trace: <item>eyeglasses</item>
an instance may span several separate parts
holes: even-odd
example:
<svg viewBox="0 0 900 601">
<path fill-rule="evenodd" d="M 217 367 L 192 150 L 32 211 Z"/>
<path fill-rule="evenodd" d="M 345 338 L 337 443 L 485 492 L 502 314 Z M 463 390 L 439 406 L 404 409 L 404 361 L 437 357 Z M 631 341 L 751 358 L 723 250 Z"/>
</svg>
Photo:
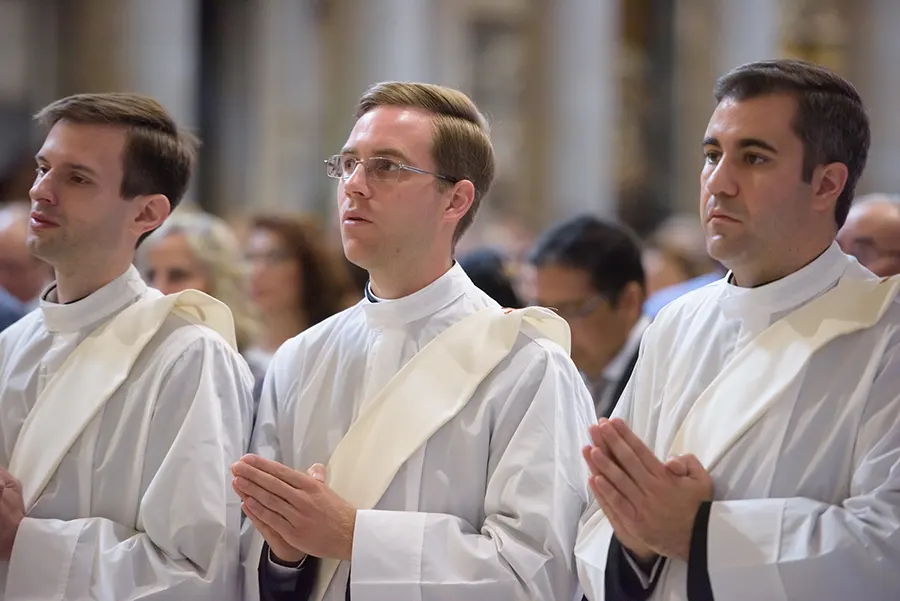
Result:
<svg viewBox="0 0 900 601">
<path fill-rule="evenodd" d="M 458 179 L 408 165 L 391 158 L 373 156 L 366 159 L 359 159 L 351 155 L 343 154 L 337 154 L 325 160 L 326 173 L 330 178 L 347 180 L 355 172 L 357 165 L 364 164 L 366 178 L 370 178 L 376 181 L 389 182 L 398 181 L 401 171 L 407 170 L 414 173 L 433 176 L 451 183 L 458 183 Z"/>
<path fill-rule="evenodd" d="M 596 294 L 583 301 L 562 304 L 554 309 L 559 316 L 567 320 L 572 320 L 584 318 L 591 314 L 606 300 L 604 295 Z"/>
</svg>

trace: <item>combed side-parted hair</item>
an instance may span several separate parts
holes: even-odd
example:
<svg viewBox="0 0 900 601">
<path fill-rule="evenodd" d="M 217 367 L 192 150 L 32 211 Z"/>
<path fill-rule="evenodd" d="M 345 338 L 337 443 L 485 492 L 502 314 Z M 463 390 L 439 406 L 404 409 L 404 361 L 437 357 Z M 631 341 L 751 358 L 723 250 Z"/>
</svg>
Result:
<svg viewBox="0 0 900 601">
<path fill-rule="evenodd" d="M 804 147 L 803 180 L 809 182 L 816 166 L 839 161 L 848 167 L 847 182 L 836 203 L 835 218 L 838 228 L 844 225 L 853 200 L 856 185 L 865 167 L 871 140 L 870 124 L 860 95 L 852 84 L 827 68 L 812 63 L 796 60 L 781 59 L 753 62 L 736 68 L 720 78 L 715 85 L 714 94 L 717 103 L 727 98 L 740 101 L 770 94 L 786 93 L 795 96 L 798 107 L 793 122 L 793 129 L 802 142 Z"/>
<path fill-rule="evenodd" d="M 128 199 L 143 195 L 160 194 L 167 196 L 173 211 L 185 195 L 194 168 L 199 140 L 193 135 L 179 128 L 175 121 L 160 103 L 150 97 L 129 93 L 76 94 L 56 101 L 41 110 L 34 118 L 48 129 L 60 121 L 80 124 L 117 126 L 127 129 L 127 140 L 123 155 L 123 176 L 120 192 L 122 197 Z"/>
<path fill-rule="evenodd" d="M 355 115 L 357 119 L 379 106 L 393 106 L 417 108 L 432 113 L 435 130 L 432 145 L 432 155 L 437 172 L 455 181 L 468 180 L 474 185 L 475 191 L 472 206 L 457 226 L 454 236 L 455 243 L 471 225 L 474 220 L 483 198 L 489 191 L 495 175 L 495 156 L 489 133 L 487 121 L 470 98 L 458 90 L 433 84 L 391 81 L 379 83 L 368 89 L 360 99 Z M 436 183 L 443 186 L 450 185 L 441 179 Z"/>
</svg>

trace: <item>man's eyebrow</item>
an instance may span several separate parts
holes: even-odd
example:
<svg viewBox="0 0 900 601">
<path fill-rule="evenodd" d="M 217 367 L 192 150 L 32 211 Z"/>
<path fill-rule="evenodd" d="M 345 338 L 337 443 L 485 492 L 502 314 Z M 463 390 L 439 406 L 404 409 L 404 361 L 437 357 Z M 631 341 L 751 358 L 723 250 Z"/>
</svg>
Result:
<svg viewBox="0 0 900 601">
<path fill-rule="evenodd" d="M 743 138 L 738 141 L 738 148 L 751 148 L 755 147 L 765 150 L 774 154 L 778 154 L 778 150 L 771 144 L 761 139 L 755 138 Z M 705 136 L 702 146 L 711 146 L 722 147 L 718 139 L 712 136 Z"/>
<path fill-rule="evenodd" d="M 83 164 L 68 162 L 63 162 L 58 165 L 72 170 L 80 171 L 95 177 L 99 174 L 93 169 Z M 50 163 L 42 154 L 37 154 L 34 160 L 38 163 Z"/>
<path fill-rule="evenodd" d="M 395 158 L 405 163 L 410 161 L 405 153 L 398 149 L 384 147 L 386 148 L 379 148 L 372 151 L 371 156 L 378 156 L 388 158 Z M 358 153 L 354 147 L 345 147 L 341 150 L 341 154 L 346 154 L 357 155 Z"/>
</svg>

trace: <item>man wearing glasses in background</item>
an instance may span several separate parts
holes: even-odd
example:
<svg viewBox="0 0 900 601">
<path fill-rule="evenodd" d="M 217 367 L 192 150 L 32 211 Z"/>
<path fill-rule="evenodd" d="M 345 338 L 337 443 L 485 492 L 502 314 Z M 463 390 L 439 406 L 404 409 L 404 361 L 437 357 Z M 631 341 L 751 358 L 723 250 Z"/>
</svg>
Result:
<svg viewBox="0 0 900 601">
<path fill-rule="evenodd" d="M 572 332 L 572 358 L 584 376 L 592 395 L 598 417 L 609 417 L 635 366 L 642 335 L 651 321 L 641 313 L 645 297 L 645 284 L 639 243 L 635 235 L 625 227 L 604 221 L 589 215 L 581 215 L 557 224 L 540 237 L 527 257 L 526 292 L 536 304 L 554 309 L 569 322 Z"/>
<path fill-rule="evenodd" d="M 594 417 L 589 394 L 568 354 L 568 325 L 551 311 L 535 308 L 507 312 L 476 287 L 453 258 L 454 244 L 468 227 L 494 176 L 494 155 L 484 119 L 471 100 L 458 91 L 434 85 L 396 82 L 375 85 L 360 99 L 355 124 L 341 153 L 326 161 L 327 175 L 338 180 L 337 195 L 346 258 L 369 271 L 365 300 L 291 339 L 275 354 L 265 382 L 250 454 L 234 466 L 234 487 L 243 500 L 244 511 L 269 545 L 260 551 L 259 538 L 248 531 L 243 552 L 249 567 L 247 599 L 254 599 L 255 561 L 263 600 L 294 600 L 543 601 L 573 599 L 578 589 L 573 552 L 578 520 L 589 505 L 588 473 L 579 452 Z"/>
</svg>

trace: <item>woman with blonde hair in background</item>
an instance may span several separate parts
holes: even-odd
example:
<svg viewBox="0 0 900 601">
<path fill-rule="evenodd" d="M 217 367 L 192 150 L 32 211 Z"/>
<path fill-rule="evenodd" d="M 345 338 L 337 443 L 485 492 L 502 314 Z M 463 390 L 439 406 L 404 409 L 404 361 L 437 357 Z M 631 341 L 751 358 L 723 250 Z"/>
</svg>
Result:
<svg viewBox="0 0 900 601">
<path fill-rule="evenodd" d="M 233 314 L 238 348 L 247 361 L 258 383 L 265 374 L 265 365 L 256 365 L 246 354 L 261 327 L 254 315 L 247 291 L 247 271 L 238 239 L 225 221 L 208 213 L 188 210 L 176 211 L 142 246 L 141 266 L 149 285 L 168 295 L 191 288 L 206 293 L 227 305 Z"/>
<path fill-rule="evenodd" d="M 351 291 L 348 270 L 341 262 L 336 250 L 329 247 L 319 226 L 311 219 L 297 215 L 260 215 L 251 219 L 249 233 L 245 247 L 245 256 L 250 266 L 250 296 L 260 316 L 262 328 L 247 356 L 258 365 L 267 365 L 275 351 L 286 341 L 347 307 Z"/>
</svg>

